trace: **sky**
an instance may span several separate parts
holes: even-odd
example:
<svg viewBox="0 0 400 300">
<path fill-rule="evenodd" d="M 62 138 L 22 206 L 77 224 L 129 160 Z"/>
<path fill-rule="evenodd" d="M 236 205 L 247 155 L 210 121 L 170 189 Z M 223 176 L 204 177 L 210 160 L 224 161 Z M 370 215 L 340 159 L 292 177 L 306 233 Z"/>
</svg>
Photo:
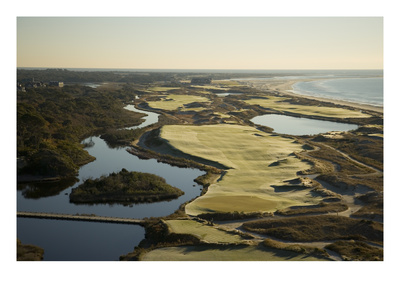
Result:
<svg viewBox="0 0 400 300">
<path fill-rule="evenodd" d="M 17 67 L 80 68 L 186 69 L 379 69 L 383 69 L 383 17 L 17 17 Z"/>
</svg>

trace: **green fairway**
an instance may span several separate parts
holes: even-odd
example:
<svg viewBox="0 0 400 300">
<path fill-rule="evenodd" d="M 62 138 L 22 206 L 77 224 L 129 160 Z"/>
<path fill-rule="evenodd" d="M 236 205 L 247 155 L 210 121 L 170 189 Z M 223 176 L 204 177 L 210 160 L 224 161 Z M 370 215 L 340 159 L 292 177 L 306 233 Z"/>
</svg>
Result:
<svg viewBox="0 0 400 300">
<path fill-rule="evenodd" d="M 240 235 L 228 233 L 222 230 L 219 230 L 214 227 L 201 223 L 191 220 L 169 220 L 165 222 L 171 231 L 175 233 L 182 234 L 191 234 L 206 242 L 213 243 L 239 243 L 245 241 Z"/>
<path fill-rule="evenodd" d="M 170 94 L 165 97 L 166 98 L 159 101 L 154 101 L 148 102 L 149 106 L 153 108 L 165 110 L 178 110 L 176 109 L 185 110 L 201 110 L 205 108 L 186 108 L 185 105 L 195 102 L 207 102 L 210 100 L 204 97 L 193 95 L 182 95 Z"/>
<path fill-rule="evenodd" d="M 267 249 L 259 246 L 236 246 L 220 247 L 214 246 L 202 245 L 200 246 L 191 246 L 169 247 L 156 249 L 144 255 L 142 260 L 147 261 L 326 261 L 327 259 L 313 257 L 308 255 L 300 254 L 294 252 L 282 250 Z"/>
<path fill-rule="evenodd" d="M 302 151 L 302 145 L 295 142 L 295 140 L 259 131 L 252 127 L 222 124 L 220 125 L 190 126 L 172 125 L 164 126 L 161 131 L 161 137 L 166 140 L 174 147 L 186 153 L 220 163 L 230 168 L 220 181 L 210 186 L 207 193 L 186 206 L 186 212 L 191 215 L 214 212 L 252 212 L 256 211 L 269 212 L 295 205 L 317 204 L 322 198 L 312 194 L 311 189 L 302 187 L 278 188 L 287 185 L 285 181 L 297 178 L 296 172 L 310 168 L 309 164 L 301 161 L 292 154 L 296 151 Z"/>
</svg>

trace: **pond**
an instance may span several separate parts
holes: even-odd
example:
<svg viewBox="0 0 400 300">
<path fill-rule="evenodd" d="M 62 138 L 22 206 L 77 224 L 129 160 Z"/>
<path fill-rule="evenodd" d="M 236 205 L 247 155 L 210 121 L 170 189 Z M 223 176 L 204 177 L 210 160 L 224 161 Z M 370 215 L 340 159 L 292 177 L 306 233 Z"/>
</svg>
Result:
<svg viewBox="0 0 400 300">
<path fill-rule="evenodd" d="M 96 160 L 81 167 L 79 171 L 78 182 L 53 182 L 18 185 L 17 196 L 17 211 L 48 212 L 70 214 L 95 214 L 101 216 L 110 216 L 132 218 L 157 217 L 171 214 L 182 204 L 200 195 L 202 187 L 193 180 L 206 172 L 195 169 L 173 167 L 164 163 L 160 163 L 155 159 L 143 160 L 127 152 L 126 147 L 114 148 L 109 147 L 99 136 L 93 136 L 81 142 L 91 146 L 86 149 Z M 126 254 L 126 244 L 130 247 L 128 252 L 132 252 L 134 248 L 144 237 L 144 229 L 137 225 L 92 223 L 76 221 L 43 220 L 37 219 L 18 219 L 17 226 L 17 235 L 23 243 L 30 243 L 45 248 L 44 260 L 87 260 L 91 253 L 97 252 L 101 243 L 102 258 L 93 255 L 93 260 L 118 260 L 120 255 Z M 182 190 L 185 194 L 174 200 L 155 203 L 130 205 L 126 206 L 118 204 L 98 204 L 94 205 L 82 204 L 78 205 L 69 202 L 69 195 L 72 189 L 80 184 L 87 178 L 96 178 L 114 172 L 118 172 L 123 168 L 132 171 L 146 172 L 158 175 L 166 179 L 167 183 Z M 134 128 L 147 126 L 158 121 L 158 114 L 138 110 L 132 105 L 125 108 L 146 114 L 145 122 Z M 65 247 L 57 247 L 57 244 L 68 244 L 75 249 L 80 249 L 72 258 Z M 84 242 L 79 231 L 86 232 L 92 242 Z M 114 242 L 117 237 L 119 242 Z M 120 233 L 120 237 L 114 236 Z M 48 241 L 46 237 L 52 237 Z"/>
<path fill-rule="evenodd" d="M 219 97 L 225 97 L 229 95 L 240 95 L 243 93 L 232 93 L 226 92 L 224 93 L 217 93 L 215 94 Z"/>
<path fill-rule="evenodd" d="M 271 114 L 267 114 L 265 115 L 257 116 L 250 120 L 255 124 L 266 126 L 273 128 L 275 133 L 283 134 L 298 135 L 311 135 L 329 132 L 332 131 L 346 131 L 358 129 L 358 125 L 345 123 L 326 121 L 304 118 L 295 117 L 283 115 Z"/>
<path fill-rule="evenodd" d="M 115 261 L 119 260 L 120 255 L 126 254 L 133 251 L 134 247 L 137 246 L 144 236 L 144 227 L 126 224 L 118 224 L 74 221 L 58 220 L 23 218 L 17 218 L 18 238 L 26 244 L 32 244 L 40 246 L 44 249 L 44 261 Z"/>
</svg>

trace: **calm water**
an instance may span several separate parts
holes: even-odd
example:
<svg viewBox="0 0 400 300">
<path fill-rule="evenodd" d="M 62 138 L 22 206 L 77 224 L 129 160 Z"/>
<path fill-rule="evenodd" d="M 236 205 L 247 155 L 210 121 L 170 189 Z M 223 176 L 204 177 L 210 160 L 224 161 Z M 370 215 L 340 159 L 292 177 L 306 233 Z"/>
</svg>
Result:
<svg viewBox="0 0 400 300">
<path fill-rule="evenodd" d="M 90 154 L 96 158 L 96 160 L 81 167 L 78 177 L 80 181 L 71 186 L 60 191 L 53 195 L 38 198 L 34 198 L 29 194 L 34 189 L 48 190 L 58 183 L 32 184 L 28 185 L 23 189 L 17 191 L 18 199 L 17 207 L 19 211 L 49 212 L 74 214 L 77 213 L 91 213 L 102 216 L 109 216 L 137 218 L 165 216 L 173 212 L 183 203 L 199 195 L 201 191 L 201 187 L 192 180 L 205 173 L 199 170 L 174 167 L 164 163 L 159 163 L 155 159 L 145 160 L 139 158 L 129 153 L 123 148 L 109 148 L 105 142 L 99 137 L 92 137 L 93 147 L 87 149 Z M 137 204 L 129 206 L 125 206 L 118 204 L 96 204 L 92 205 L 84 204 L 74 204 L 69 202 L 69 196 L 71 189 L 81 184 L 85 179 L 92 178 L 97 178 L 103 175 L 107 175 L 112 172 L 118 172 L 123 168 L 132 171 L 137 171 L 155 174 L 165 178 L 168 184 L 179 188 L 186 193 L 175 200 L 148 204 Z"/>
<path fill-rule="evenodd" d="M 317 120 L 305 118 L 300 118 L 282 115 L 270 114 L 254 117 L 251 121 L 256 124 L 270 127 L 274 129 L 274 132 L 282 134 L 299 135 L 309 135 L 323 133 L 331 131 L 347 131 L 357 129 L 358 127 L 357 125 L 351 124 L 334 122 Z"/>
<path fill-rule="evenodd" d="M 133 251 L 134 247 L 137 246 L 144 236 L 144 227 L 126 224 L 118 224 L 56 220 L 35 219 L 27 218 L 17 218 L 18 235 L 19 239 L 25 243 L 37 245 L 44 249 L 44 261 L 115 261 L 119 260 L 119 256 Z"/>
<path fill-rule="evenodd" d="M 134 105 L 130 104 L 125 107 L 125 109 L 126 109 L 134 112 L 145 113 L 148 115 L 143 118 L 145 121 L 139 125 L 138 126 L 128 127 L 125 129 L 129 129 L 142 128 L 147 126 L 158 122 L 158 120 L 159 114 L 142 110 L 136 109 Z"/>
<path fill-rule="evenodd" d="M 79 181 L 71 186 L 70 182 L 45 183 L 20 185 L 17 191 L 17 211 L 26 211 L 63 213 L 72 214 L 81 213 L 109 216 L 137 218 L 164 216 L 174 212 L 182 204 L 200 195 L 202 187 L 192 180 L 205 173 L 199 170 L 174 167 L 164 163 L 159 163 L 154 159 L 144 160 L 128 153 L 125 148 L 110 148 L 99 136 L 94 136 L 82 142 L 86 143 L 91 142 L 92 146 L 86 149 L 96 160 L 82 167 L 79 171 Z M 133 251 L 134 247 L 144 238 L 144 230 L 140 226 L 134 225 L 96 223 L 69 221 L 29 219 L 18 219 L 17 234 L 22 243 L 32 243 L 45 249 L 45 260 L 118 260 L 120 255 Z M 129 170 L 156 174 L 166 179 L 167 183 L 182 190 L 186 193 L 175 200 L 156 203 L 125 206 L 118 204 L 77 205 L 69 202 L 69 196 L 71 189 L 77 186 L 89 177 L 94 178 L 114 172 L 118 172 L 123 168 Z M 143 127 L 158 121 L 158 115 L 149 113 L 144 122 L 137 127 Z M 144 111 L 136 110 L 133 105 L 126 108 L 148 114 Z M 94 252 L 102 252 L 91 257 Z M 85 237 L 91 236 L 87 241 Z M 71 248 L 75 250 L 67 250 Z"/>
<path fill-rule="evenodd" d="M 383 105 L 383 78 L 352 78 L 332 79 L 309 81 L 295 83 L 292 87 L 294 92 L 303 95 L 314 96 L 332 99 L 342 100 L 382 107 Z"/>
<path fill-rule="evenodd" d="M 219 97 L 225 97 L 229 95 L 240 95 L 243 93 L 229 93 L 225 92 L 227 93 L 217 93 L 216 95 Z"/>
</svg>

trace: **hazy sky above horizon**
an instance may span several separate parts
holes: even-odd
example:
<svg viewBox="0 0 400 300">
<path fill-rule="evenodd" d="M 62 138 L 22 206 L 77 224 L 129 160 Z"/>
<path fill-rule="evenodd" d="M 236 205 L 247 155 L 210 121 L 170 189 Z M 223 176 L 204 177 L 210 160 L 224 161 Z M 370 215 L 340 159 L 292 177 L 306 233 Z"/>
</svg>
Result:
<svg viewBox="0 0 400 300">
<path fill-rule="evenodd" d="M 383 69 L 383 17 L 378 17 L 17 17 L 17 67 L 82 68 L 192 69 Z"/>
</svg>

